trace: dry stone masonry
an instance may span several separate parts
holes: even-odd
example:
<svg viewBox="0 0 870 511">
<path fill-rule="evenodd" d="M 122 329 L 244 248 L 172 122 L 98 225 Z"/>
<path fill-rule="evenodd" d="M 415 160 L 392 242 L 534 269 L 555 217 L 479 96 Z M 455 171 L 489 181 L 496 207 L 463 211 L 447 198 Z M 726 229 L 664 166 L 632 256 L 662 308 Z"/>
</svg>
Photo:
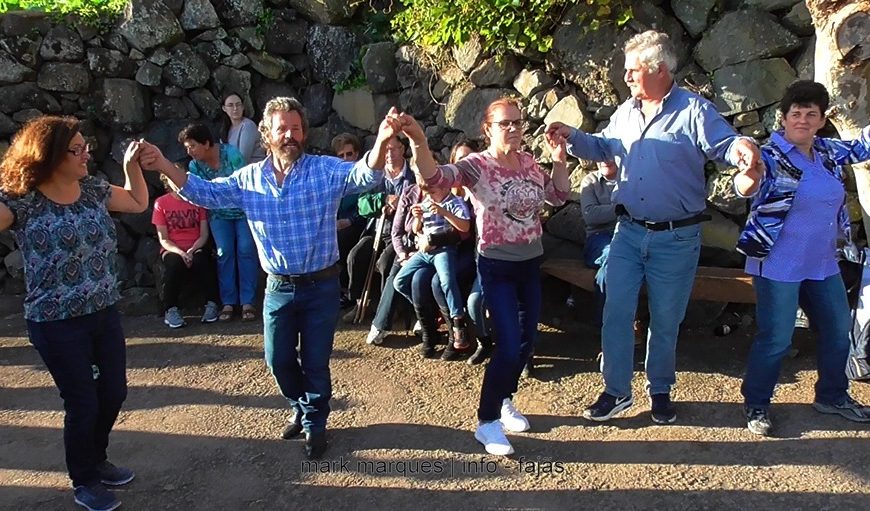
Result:
<svg viewBox="0 0 870 511">
<path fill-rule="evenodd" d="M 309 150 L 327 153 L 332 136 L 347 130 L 370 142 L 379 120 L 393 104 L 422 120 L 432 147 L 444 156 L 459 137 L 478 138 L 483 107 L 504 93 L 522 97 L 530 125 L 526 143 L 546 163 L 543 124 L 558 120 L 592 131 L 600 130 L 628 92 L 622 80 L 622 44 L 635 33 L 652 28 L 669 33 L 680 52 L 679 82 L 710 98 L 742 134 L 764 141 L 776 125 L 776 103 L 786 86 L 796 78 L 813 78 L 814 30 L 804 1 L 792 0 L 668 0 L 634 2 L 634 19 L 623 29 L 607 25 L 592 33 L 576 21 L 585 4 L 568 10 L 555 32 L 551 52 L 488 55 L 474 39 L 437 60 L 426 56 L 417 48 L 369 38 L 361 27 L 368 2 L 318 0 L 132 0 L 118 24 L 102 34 L 71 19 L 61 22 L 33 13 L 8 13 L 0 18 L 0 153 L 23 122 L 40 114 L 71 114 L 83 120 L 83 132 L 93 149 L 92 171 L 118 185 L 124 182 L 120 163 L 126 142 L 140 136 L 159 144 L 170 158 L 182 161 L 186 156 L 175 135 L 187 122 L 217 120 L 222 93 L 233 91 L 241 94 L 247 113 L 257 120 L 267 100 L 277 95 L 297 95 L 307 107 L 310 123 Z M 148 211 L 139 215 L 116 215 L 119 249 L 117 261 L 128 311 L 152 312 L 158 247 Z M 709 167 L 708 198 L 715 220 L 704 225 L 703 264 L 740 265 L 733 246 L 746 212 L 746 201 L 735 196 L 729 182 L 734 169 Z M 548 254 L 579 258 L 585 236 L 578 206 L 571 204 L 548 220 L 546 244 Z M 23 293 L 22 260 L 9 233 L 0 234 L 0 293 Z M 592 162 L 575 162 L 571 182 L 576 189 Z M 163 192 L 155 175 L 148 176 L 152 199 Z M 859 222 L 860 208 L 853 207 L 854 221 Z"/>
</svg>

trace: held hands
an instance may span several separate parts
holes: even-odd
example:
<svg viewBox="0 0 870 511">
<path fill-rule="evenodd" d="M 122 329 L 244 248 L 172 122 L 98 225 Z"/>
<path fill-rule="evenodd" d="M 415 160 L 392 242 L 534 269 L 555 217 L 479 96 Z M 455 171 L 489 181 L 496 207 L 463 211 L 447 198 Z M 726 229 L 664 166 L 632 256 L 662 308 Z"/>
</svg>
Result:
<svg viewBox="0 0 870 511">
<path fill-rule="evenodd" d="M 401 124 L 399 120 L 399 111 L 394 107 L 391 108 L 381 122 L 378 131 L 378 137 L 382 140 L 387 140 L 401 132 Z"/>
<path fill-rule="evenodd" d="M 421 140 L 425 140 L 425 133 L 421 125 L 410 115 L 403 112 L 399 112 L 396 107 L 392 107 L 388 112 L 379 127 L 379 136 L 386 140 L 400 133 L 404 133 L 410 139 L 416 142 Z"/>
<path fill-rule="evenodd" d="M 126 150 L 124 156 L 124 168 L 128 168 L 132 164 L 141 165 L 140 157 L 143 149 L 139 141 L 133 140 L 135 141 L 131 141 Z"/>
<path fill-rule="evenodd" d="M 548 130 L 545 135 L 545 138 L 550 149 L 552 158 L 554 162 L 563 163 L 567 163 L 567 141 L 565 137 L 561 135 L 559 130 L 550 131 Z"/>
<path fill-rule="evenodd" d="M 571 135 L 573 129 L 563 123 L 559 122 L 553 122 L 548 125 L 545 132 L 549 141 L 550 137 L 555 137 L 556 141 L 560 139 L 566 141 Z"/>
<path fill-rule="evenodd" d="M 160 170 L 168 161 L 157 146 L 148 142 L 141 138 L 137 143 L 141 149 L 139 155 L 139 164 L 143 169 L 152 170 Z"/>
<path fill-rule="evenodd" d="M 745 138 L 741 138 L 734 143 L 734 151 L 736 152 L 737 166 L 743 172 L 749 173 L 754 171 L 758 165 L 760 160 L 760 152 L 757 145 Z M 763 166 L 761 173 L 759 176 L 763 175 Z"/>
</svg>

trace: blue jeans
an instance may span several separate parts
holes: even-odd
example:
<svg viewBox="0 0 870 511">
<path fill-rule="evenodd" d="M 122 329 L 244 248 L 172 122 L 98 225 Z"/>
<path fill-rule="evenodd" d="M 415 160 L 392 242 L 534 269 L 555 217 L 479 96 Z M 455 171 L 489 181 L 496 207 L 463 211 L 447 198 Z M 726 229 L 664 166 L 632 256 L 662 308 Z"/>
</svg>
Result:
<svg viewBox="0 0 870 511">
<path fill-rule="evenodd" d="M 483 293 L 480 282 L 480 277 L 475 278 L 467 300 L 467 309 L 470 317 L 475 326 L 476 332 L 478 337 L 490 337 L 490 329 L 486 315 L 486 306 Z"/>
<path fill-rule="evenodd" d="M 330 410 L 331 384 L 329 361 L 333 347 L 335 327 L 339 312 L 340 289 L 338 276 L 319 281 L 293 284 L 268 276 L 263 307 L 265 360 L 282 394 L 297 412 L 302 414 L 302 427 L 307 432 L 324 432 Z"/>
<path fill-rule="evenodd" d="M 606 300 L 606 291 L 604 281 L 604 277 L 606 270 L 606 263 L 607 253 L 614 234 L 613 231 L 604 231 L 591 234 L 586 238 L 584 249 L 584 264 L 589 268 L 599 268 L 595 278 L 595 288 L 594 292 L 596 307 L 595 319 L 597 328 L 602 325 L 603 312 L 604 304 Z"/>
<path fill-rule="evenodd" d="M 640 288 L 645 280 L 649 305 L 650 319 L 645 366 L 647 377 L 647 389 L 650 394 L 669 393 L 675 381 L 675 349 L 680 325 L 684 317 L 692 289 L 700 251 L 700 225 L 694 225 L 663 231 L 652 231 L 623 217 L 618 223 L 609 251 L 606 267 L 606 300 L 604 310 L 602 332 L 603 372 L 606 393 L 619 397 L 630 397 L 634 360 L 634 338 L 633 327 Z"/>
<path fill-rule="evenodd" d="M 424 267 L 434 267 L 441 283 L 441 288 L 445 296 L 451 318 L 464 317 L 464 304 L 457 277 L 457 247 L 446 247 L 432 252 L 417 252 L 402 266 L 395 278 L 394 283 L 395 289 L 410 301 L 412 300 L 411 287 L 412 279 L 415 272 Z"/>
<path fill-rule="evenodd" d="M 475 253 L 473 248 L 470 250 L 466 250 L 460 245 L 457 251 L 456 263 L 453 274 L 455 274 L 459 284 L 460 292 L 466 290 L 476 277 Z M 449 308 L 443 286 L 437 272 L 431 280 L 431 293 L 439 309 L 445 312 L 449 312 Z"/>
<path fill-rule="evenodd" d="M 478 272 L 482 289 L 491 315 L 493 334 L 496 339 L 495 349 L 484 375 L 477 417 L 483 422 L 499 420 L 502 401 L 506 398 L 511 398 L 517 390 L 519 377 L 533 349 L 537 333 L 537 327 L 541 306 L 541 292 L 540 269 L 542 256 L 524 261 L 505 261 L 478 256 Z"/>
<path fill-rule="evenodd" d="M 246 305 L 254 303 L 258 279 L 259 265 L 255 244 L 249 227 L 245 219 L 237 219 L 231 220 L 215 218 L 210 218 L 209 224 L 217 248 L 218 264 L 218 280 L 221 300 L 223 305 Z"/>
<path fill-rule="evenodd" d="M 746 373 L 741 388 L 747 407 L 768 409 L 778 379 L 782 360 L 791 346 L 795 320 L 795 314 L 798 304 L 804 310 L 818 339 L 817 353 L 818 377 L 815 387 L 815 401 L 826 404 L 840 404 L 847 396 L 848 382 L 845 370 L 850 349 L 849 335 L 851 319 L 845 288 L 840 273 L 823 280 L 805 280 L 801 282 L 781 282 L 755 276 L 753 282 L 757 299 L 756 313 L 757 333 L 750 350 Z"/>
<path fill-rule="evenodd" d="M 127 393 L 125 340 L 116 306 L 112 306 L 88 315 L 61 320 L 44 322 L 27 321 L 30 341 L 39 353 L 56 384 L 64 403 L 64 442 L 67 467 L 73 486 L 94 484 L 100 480 L 95 467 L 107 459 L 108 438 Z"/>
<path fill-rule="evenodd" d="M 394 287 L 394 281 L 401 268 L 398 264 L 393 264 L 386 278 L 377 307 L 375 315 L 373 319 L 372 326 L 382 331 L 388 331 L 392 329 L 393 317 L 397 307 L 398 303 L 396 299 L 396 291 Z"/>
</svg>

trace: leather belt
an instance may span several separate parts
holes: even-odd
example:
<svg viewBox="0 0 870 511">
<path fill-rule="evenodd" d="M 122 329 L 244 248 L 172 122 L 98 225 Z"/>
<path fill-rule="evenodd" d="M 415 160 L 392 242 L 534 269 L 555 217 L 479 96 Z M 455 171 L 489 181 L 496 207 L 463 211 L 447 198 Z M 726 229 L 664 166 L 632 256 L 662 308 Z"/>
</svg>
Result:
<svg viewBox="0 0 870 511">
<path fill-rule="evenodd" d="M 623 205 L 617 204 L 616 209 L 617 215 L 625 216 L 629 220 L 634 223 L 644 226 L 646 229 L 654 231 L 665 231 L 697 224 L 706 221 L 712 220 L 712 216 L 707 214 L 700 213 L 691 217 L 679 220 L 659 222 L 653 222 L 631 217 Z"/>
<path fill-rule="evenodd" d="M 301 274 L 284 275 L 282 274 L 269 274 L 269 276 L 284 283 L 295 284 L 309 284 L 315 282 L 322 281 L 338 275 L 340 273 L 340 269 L 337 263 L 323 269 L 313 272 Z"/>
<path fill-rule="evenodd" d="M 704 214 L 699 214 L 692 217 L 679 220 L 663 222 L 654 222 L 628 217 L 634 223 L 644 226 L 647 230 L 658 231 L 672 230 L 678 228 L 697 224 L 706 221 L 711 220 L 712 216 Z"/>
</svg>

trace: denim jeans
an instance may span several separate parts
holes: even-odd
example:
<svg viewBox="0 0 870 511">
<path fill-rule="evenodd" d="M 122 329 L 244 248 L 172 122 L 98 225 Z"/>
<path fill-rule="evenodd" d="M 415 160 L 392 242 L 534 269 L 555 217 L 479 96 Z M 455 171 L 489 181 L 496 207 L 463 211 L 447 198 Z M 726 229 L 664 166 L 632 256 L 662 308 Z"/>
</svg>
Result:
<svg viewBox="0 0 870 511">
<path fill-rule="evenodd" d="M 441 283 L 441 288 L 444 293 L 451 318 L 464 317 L 464 304 L 458 282 L 457 267 L 457 247 L 446 247 L 432 252 L 417 252 L 402 266 L 395 278 L 394 285 L 395 289 L 409 300 L 412 300 L 411 285 L 413 274 L 422 267 L 434 267 Z"/>
<path fill-rule="evenodd" d="M 259 275 L 259 263 L 255 244 L 249 227 L 245 219 L 235 219 L 231 220 L 216 218 L 210 218 L 209 223 L 216 246 L 218 259 L 218 281 L 222 305 L 245 305 L 254 303 Z"/>
<path fill-rule="evenodd" d="M 95 467 L 107 459 L 108 438 L 127 393 L 125 340 L 118 311 L 114 305 L 95 313 L 62 320 L 43 322 L 26 321 L 30 340 L 39 353 L 57 386 L 64 404 L 64 442 L 67 467 L 73 486 L 94 484 L 100 480 Z"/>
<path fill-rule="evenodd" d="M 597 327 L 601 327 L 602 323 L 604 304 L 606 300 L 606 291 L 604 283 L 604 277 L 606 269 L 606 263 L 607 253 L 614 234 L 613 231 L 603 231 L 591 234 L 586 238 L 586 242 L 584 248 L 584 264 L 589 268 L 597 268 L 600 270 L 596 273 L 594 294 L 596 307 L 595 319 Z"/>
<path fill-rule="evenodd" d="M 274 277 L 268 276 L 263 307 L 265 360 L 282 394 L 297 412 L 302 414 L 302 428 L 308 432 L 324 432 L 330 409 L 331 383 L 329 360 L 333 347 L 335 327 L 339 312 L 339 298 L 340 292 L 338 276 L 319 281 L 296 283 L 284 282 Z"/>
<path fill-rule="evenodd" d="M 746 373 L 741 388 L 745 403 L 749 407 L 766 409 L 770 404 L 783 360 L 791 345 L 795 321 L 795 315 L 798 304 L 805 311 L 818 340 L 817 353 L 818 379 L 815 386 L 815 401 L 826 404 L 840 404 L 847 396 L 848 382 L 845 369 L 850 348 L 849 334 L 851 319 L 844 285 L 840 273 L 823 280 L 805 280 L 801 282 L 781 282 L 755 276 L 753 282 L 757 299 L 756 311 L 757 333 L 750 350 Z"/>
<path fill-rule="evenodd" d="M 650 394 L 669 393 L 675 381 L 675 349 L 680 325 L 684 317 L 692 289 L 700 251 L 700 226 L 696 224 L 671 230 L 652 231 L 623 217 L 618 223 L 609 251 L 606 267 L 606 295 L 602 331 L 603 371 L 606 392 L 617 397 L 630 397 L 634 362 L 634 338 L 633 327 L 640 288 L 645 280 L 649 305 L 650 319 L 645 366 L 647 377 L 647 389 Z"/>
<path fill-rule="evenodd" d="M 457 262 L 454 273 L 455 273 L 460 290 L 463 294 L 470 286 L 477 277 L 476 272 L 476 256 L 474 250 L 466 250 L 460 245 L 457 252 Z M 431 293 L 439 309 L 445 312 L 449 312 L 449 307 L 441 281 L 437 272 L 431 280 Z"/>
<path fill-rule="evenodd" d="M 480 282 L 480 277 L 474 279 L 467 301 L 467 308 L 469 316 L 474 324 L 476 331 L 478 337 L 490 337 L 490 330 L 489 323 L 486 317 L 486 306 L 483 293 Z"/>
<path fill-rule="evenodd" d="M 388 331 L 392 329 L 393 318 L 399 301 L 396 300 L 396 291 L 394 287 L 394 281 L 401 268 L 401 265 L 393 264 L 384 284 L 372 324 L 377 329 L 383 331 Z"/>
<path fill-rule="evenodd" d="M 477 417 L 483 422 L 499 420 L 501 404 L 505 398 L 511 398 L 517 390 L 519 377 L 534 346 L 541 306 L 540 256 L 529 260 L 521 261 L 505 261 L 478 256 L 478 272 L 482 289 L 491 315 L 493 334 L 496 339 L 495 349 L 485 371 Z"/>
</svg>

